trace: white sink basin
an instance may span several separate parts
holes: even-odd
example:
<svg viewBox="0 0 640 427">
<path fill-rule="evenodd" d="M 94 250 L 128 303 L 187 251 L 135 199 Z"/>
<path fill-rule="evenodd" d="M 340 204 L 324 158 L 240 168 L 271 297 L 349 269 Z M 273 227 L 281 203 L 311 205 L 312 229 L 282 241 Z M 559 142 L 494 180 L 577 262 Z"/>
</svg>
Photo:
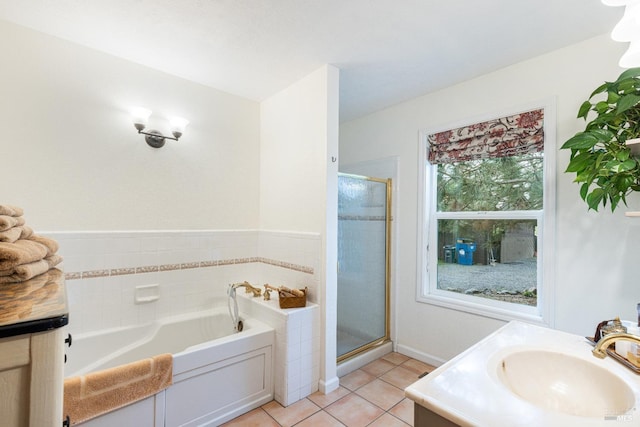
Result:
<svg viewBox="0 0 640 427">
<path fill-rule="evenodd" d="M 591 353 L 593 347 L 581 336 L 513 320 L 405 389 L 405 394 L 422 408 L 463 427 L 485 426 L 498 427 L 566 427 L 570 426 L 593 427 L 637 426 L 640 419 L 640 377 L 611 358 L 597 359 Z"/>
<path fill-rule="evenodd" d="M 508 389 L 521 398 L 541 408 L 582 417 L 604 417 L 624 414 L 634 407 L 635 399 L 632 389 L 616 375 L 601 367 L 582 359 L 558 352 L 543 350 L 531 350 L 527 349 L 509 354 L 502 358 L 497 367 L 497 376 Z"/>
</svg>

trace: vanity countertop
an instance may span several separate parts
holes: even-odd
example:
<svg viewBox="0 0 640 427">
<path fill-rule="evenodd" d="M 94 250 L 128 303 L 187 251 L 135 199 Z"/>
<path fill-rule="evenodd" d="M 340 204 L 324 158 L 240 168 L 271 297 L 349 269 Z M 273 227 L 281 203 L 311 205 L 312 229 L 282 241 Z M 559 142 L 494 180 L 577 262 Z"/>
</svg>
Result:
<svg viewBox="0 0 640 427">
<path fill-rule="evenodd" d="M 592 347 L 584 337 L 517 321 L 508 324 L 405 389 L 406 396 L 423 407 L 461 426 L 490 426 L 494 427 L 541 426 L 551 427 L 582 426 L 612 426 L 611 420 L 626 421 L 626 425 L 640 425 L 640 377 L 611 358 L 599 359 L 591 354 Z M 605 416 L 587 417 L 572 415 L 539 407 L 517 396 L 498 379 L 497 368 L 505 356 L 516 351 L 524 351 L 533 349 L 568 354 L 599 366 L 623 380 L 635 395 L 635 406 L 624 414 L 609 414 Z"/>
<path fill-rule="evenodd" d="M 16 283 L 0 285 L 0 338 L 10 337 L 27 333 L 41 332 L 65 326 L 68 322 L 68 308 L 65 290 L 64 274 L 58 269 L 54 268 L 45 273 L 26 281 Z"/>
</svg>

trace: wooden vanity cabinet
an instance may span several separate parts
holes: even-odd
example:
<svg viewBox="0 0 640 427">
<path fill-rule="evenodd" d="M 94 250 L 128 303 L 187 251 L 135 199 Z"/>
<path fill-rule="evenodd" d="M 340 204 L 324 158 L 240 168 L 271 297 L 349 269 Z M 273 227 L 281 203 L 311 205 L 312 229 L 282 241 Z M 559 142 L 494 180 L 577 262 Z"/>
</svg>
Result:
<svg viewBox="0 0 640 427">
<path fill-rule="evenodd" d="M 414 403 L 414 427 L 459 427 L 458 425 L 447 419 L 431 411 L 416 403 Z"/>
<path fill-rule="evenodd" d="M 50 331 L 27 334 L 0 339 L 0 417 L 2 425 L 20 427 L 37 427 L 62 425 L 62 414 L 64 363 L 64 336 L 63 329 L 55 329 Z"/>
<path fill-rule="evenodd" d="M 35 278 L 24 282 L 0 285 L 0 426 L 23 427 L 57 427 L 63 425 L 63 403 L 65 340 L 67 337 L 64 326 L 68 325 L 68 312 L 63 273 L 59 270 L 53 269 Z"/>
</svg>

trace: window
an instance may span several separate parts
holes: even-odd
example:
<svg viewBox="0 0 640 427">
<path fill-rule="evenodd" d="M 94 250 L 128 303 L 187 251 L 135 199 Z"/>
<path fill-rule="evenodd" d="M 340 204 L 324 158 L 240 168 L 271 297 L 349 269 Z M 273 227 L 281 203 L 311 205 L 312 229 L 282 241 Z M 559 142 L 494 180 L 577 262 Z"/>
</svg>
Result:
<svg viewBox="0 0 640 427">
<path fill-rule="evenodd" d="M 498 116 L 461 127 L 448 127 L 444 130 L 421 132 L 420 144 L 421 166 L 420 212 L 422 227 L 418 258 L 418 300 L 506 320 L 517 318 L 549 324 L 552 269 L 551 241 L 554 205 L 554 135 L 552 103 L 543 107 L 522 110 L 515 114 Z"/>
</svg>

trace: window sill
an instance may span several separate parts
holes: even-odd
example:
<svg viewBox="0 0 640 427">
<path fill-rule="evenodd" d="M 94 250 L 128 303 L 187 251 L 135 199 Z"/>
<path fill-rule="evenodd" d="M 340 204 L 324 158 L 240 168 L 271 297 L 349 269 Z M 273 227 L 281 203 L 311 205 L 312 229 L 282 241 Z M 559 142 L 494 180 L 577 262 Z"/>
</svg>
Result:
<svg viewBox="0 0 640 427">
<path fill-rule="evenodd" d="M 540 313 L 540 308 L 520 305 L 487 299 L 445 291 L 435 291 L 438 292 L 425 295 L 418 295 L 416 299 L 417 302 L 428 304 L 484 317 L 505 321 L 518 320 L 534 324 L 545 326 L 550 326 Z"/>
</svg>

